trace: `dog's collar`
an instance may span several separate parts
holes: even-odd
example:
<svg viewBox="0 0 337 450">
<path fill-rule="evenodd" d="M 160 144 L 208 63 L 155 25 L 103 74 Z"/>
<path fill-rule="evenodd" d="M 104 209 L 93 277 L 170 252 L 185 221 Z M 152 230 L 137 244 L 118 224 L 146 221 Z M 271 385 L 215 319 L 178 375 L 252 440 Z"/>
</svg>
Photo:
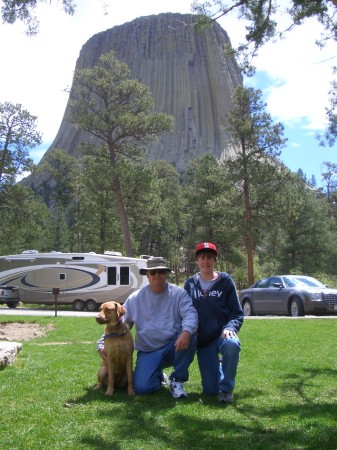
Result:
<svg viewBox="0 0 337 450">
<path fill-rule="evenodd" d="M 113 333 L 105 334 L 103 337 L 104 339 L 114 337 L 120 337 L 126 334 L 128 330 L 128 327 L 126 326 L 125 325 L 124 330 L 122 333 Z"/>
<path fill-rule="evenodd" d="M 116 333 L 112 333 L 104 335 L 103 339 L 104 337 L 104 339 L 114 337 L 118 337 L 122 336 L 126 334 L 127 330 L 124 331 L 124 332 L 120 334 Z"/>
</svg>

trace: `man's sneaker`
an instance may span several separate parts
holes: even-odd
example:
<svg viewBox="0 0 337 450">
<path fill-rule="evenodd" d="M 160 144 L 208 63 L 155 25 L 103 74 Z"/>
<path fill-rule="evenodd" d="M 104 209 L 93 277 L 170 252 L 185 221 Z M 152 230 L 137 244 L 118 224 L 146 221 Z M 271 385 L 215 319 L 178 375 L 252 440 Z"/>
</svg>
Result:
<svg viewBox="0 0 337 450">
<path fill-rule="evenodd" d="M 166 372 L 162 372 L 161 375 L 161 385 L 164 386 L 168 386 L 170 385 L 170 381 L 168 377 L 165 373 Z"/>
<path fill-rule="evenodd" d="M 173 379 L 170 384 L 170 391 L 174 399 L 175 398 L 185 398 L 187 397 L 187 393 L 185 392 L 184 387 L 182 382 L 178 382 Z"/>
<path fill-rule="evenodd" d="M 221 391 L 218 397 L 219 402 L 224 403 L 233 403 L 234 399 L 233 398 L 233 392 L 225 392 Z"/>
</svg>

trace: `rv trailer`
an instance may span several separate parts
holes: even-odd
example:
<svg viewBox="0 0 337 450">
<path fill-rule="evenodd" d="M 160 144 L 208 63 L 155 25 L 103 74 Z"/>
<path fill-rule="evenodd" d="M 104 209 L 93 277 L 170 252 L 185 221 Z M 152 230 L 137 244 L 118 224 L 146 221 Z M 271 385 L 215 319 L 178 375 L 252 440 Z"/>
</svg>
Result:
<svg viewBox="0 0 337 450">
<path fill-rule="evenodd" d="M 148 284 L 148 278 L 139 274 L 139 268 L 146 268 L 146 259 L 124 257 L 118 252 L 107 252 L 103 254 L 89 253 L 64 253 L 58 252 L 40 253 L 34 250 L 30 250 L 14 255 L 0 256 L 0 286 L 18 287 L 19 293 L 15 302 L 11 299 L 10 307 L 16 307 L 19 302 L 33 304 L 54 304 L 56 291 L 58 304 L 66 305 L 71 304 L 74 310 L 80 311 L 85 309 L 89 311 L 96 311 L 101 303 L 114 300 L 122 304 L 132 292 Z M 3 297 L 3 302 L 9 303 Z"/>
</svg>

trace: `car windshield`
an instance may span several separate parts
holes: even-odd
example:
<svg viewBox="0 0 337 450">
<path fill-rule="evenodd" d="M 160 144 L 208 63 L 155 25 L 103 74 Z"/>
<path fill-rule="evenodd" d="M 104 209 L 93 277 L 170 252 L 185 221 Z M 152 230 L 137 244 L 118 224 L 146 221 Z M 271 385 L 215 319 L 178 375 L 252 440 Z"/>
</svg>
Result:
<svg viewBox="0 0 337 450">
<path fill-rule="evenodd" d="M 284 277 L 284 281 L 287 287 L 305 287 L 309 286 L 310 287 L 314 287 L 325 288 L 325 285 L 320 282 L 314 278 L 310 277 L 302 276 L 296 276 L 292 277 Z"/>
</svg>

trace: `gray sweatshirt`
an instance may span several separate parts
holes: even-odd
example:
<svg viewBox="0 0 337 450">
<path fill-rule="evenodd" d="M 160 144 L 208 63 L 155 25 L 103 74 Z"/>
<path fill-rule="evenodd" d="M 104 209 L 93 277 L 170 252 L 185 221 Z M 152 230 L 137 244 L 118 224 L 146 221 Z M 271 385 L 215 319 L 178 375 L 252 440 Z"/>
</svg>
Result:
<svg viewBox="0 0 337 450">
<path fill-rule="evenodd" d="M 138 350 L 147 352 L 153 351 L 164 346 L 183 331 L 188 331 L 192 336 L 196 333 L 198 325 L 198 316 L 191 299 L 185 290 L 178 286 L 167 283 L 165 290 L 161 293 L 157 294 L 153 293 L 148 285 L 131 294 L 123 305 L 127 311 L 123 319 L 131 326 L 136 325 L 135 347 Z M 104 335 L 97 343 L 98 350 L 104 347 Z"/>
</svg>

